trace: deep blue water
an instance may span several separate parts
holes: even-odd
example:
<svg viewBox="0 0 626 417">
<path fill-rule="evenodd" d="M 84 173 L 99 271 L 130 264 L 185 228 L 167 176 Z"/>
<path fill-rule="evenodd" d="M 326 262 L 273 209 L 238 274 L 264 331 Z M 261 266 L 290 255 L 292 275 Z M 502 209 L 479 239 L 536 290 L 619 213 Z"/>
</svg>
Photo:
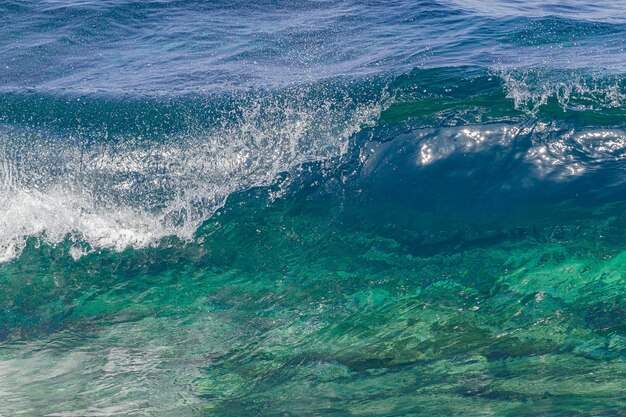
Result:
<svg viewBox="0 0 626 417">
<path fill-rule="evenodd" d="M 218 1 L 0 1 L 0 416 L 188 416 L 626 416 L 626 1 L 612 1 Z"/>
</svg>

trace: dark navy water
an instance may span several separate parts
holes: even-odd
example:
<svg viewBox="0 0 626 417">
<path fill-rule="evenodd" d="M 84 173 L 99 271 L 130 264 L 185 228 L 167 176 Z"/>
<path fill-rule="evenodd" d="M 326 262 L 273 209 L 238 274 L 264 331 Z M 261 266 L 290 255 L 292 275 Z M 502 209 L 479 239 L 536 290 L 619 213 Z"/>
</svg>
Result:
<svg viewBox="0 0 626 417">
<path fill-rule="evenodd" d="M 0 416 L 626 416 L 626 1 L 208 1 L 0 1 Z"/>
</svg>

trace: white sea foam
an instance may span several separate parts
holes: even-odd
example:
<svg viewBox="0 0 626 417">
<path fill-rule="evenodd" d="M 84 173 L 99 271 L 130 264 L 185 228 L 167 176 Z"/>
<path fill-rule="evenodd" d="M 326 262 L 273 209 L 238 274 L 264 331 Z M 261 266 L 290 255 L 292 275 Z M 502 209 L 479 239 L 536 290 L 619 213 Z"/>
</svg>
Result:
<svg viewBox="0 0 626 417">
<path fill-rule="evenodd" d="M 620 108 L 626 106 L 626 92 L 618 77 L 604 77 L 599 78 L 591 76 L 583 77 L 573 73 L 564 80 L 563 74 L 552 74 L 530 69 L 522 71 L 500 70 L 499 74 L 503 81 L 504 87 L 508 98 L 513 100 L 516 109 L 534 114 L 552 98 L 565 110 L 577 111 L 594 110 L 613 108 Z"/>
<path fill-rule="evenodd" d="M 120 251 L 130 247 L 140 248 L 155 244 L 164 237 L 174 235 L 184 239 L 192 238 L 197 227 L 223 205 L 230 193 L 272 183 L 279 174 L 306 162 L 325 160 L 343 155 L 347 151 L 350 137 L 364 126 L 374 121 L 382 109 L 382 101 L 376 100 L 360 105 L 350 99 L 314 102 L 303 96 L 279 99 L 251 101 L 241 112 L 240 117 L 219 123 L 217 128 L 202 130 L 190 127 L 188 131 L 155 141 L 137 137 L 117 137 L 88 144 L 71 135 L 55 135 L 47 132 L 22 130 L 5 127 L 0 134 L 0 263 L 18 257 L 31 236 L 53 245 L 70 238 L 94 248 L 104 248 Z M 69 252 L 76 259 L 85 254 L 88 249 L 78 245 Z"/>
</svg>

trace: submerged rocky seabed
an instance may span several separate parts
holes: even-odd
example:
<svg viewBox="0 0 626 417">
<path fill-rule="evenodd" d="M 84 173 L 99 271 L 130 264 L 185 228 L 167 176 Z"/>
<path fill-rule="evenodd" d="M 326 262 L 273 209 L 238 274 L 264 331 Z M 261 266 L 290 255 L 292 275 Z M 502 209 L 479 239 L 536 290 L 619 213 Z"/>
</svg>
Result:
<svg viewBox="0 0 626 417">
<path fill-rule="evenodd" d="M 485 213 L 475 218 L 463 219 L 367 201 L 367 197 L 336 199 L 308 193 L 298 199 L 268 202 L 256 192 L 232 198 L 219 216 L 202 227 L 197 243 L 184 244 L 174 241 L 154 249 L 88 253 L 77 261 L 66 255 L 71 243 L 52 248 L 29 246 L 18 261 L 2 267 L 2 338 L 0 400 L 7 415 L 34 415 L 44 408 L 52 415 L 98 415 L 407 415 L 620 415 L 624 409 L 625 350 L 624 253 L 622 243 L 626 214 L 624 203 L 608 203 L 600 207 L 536 206 L 512 213 Z"/>
</svg>

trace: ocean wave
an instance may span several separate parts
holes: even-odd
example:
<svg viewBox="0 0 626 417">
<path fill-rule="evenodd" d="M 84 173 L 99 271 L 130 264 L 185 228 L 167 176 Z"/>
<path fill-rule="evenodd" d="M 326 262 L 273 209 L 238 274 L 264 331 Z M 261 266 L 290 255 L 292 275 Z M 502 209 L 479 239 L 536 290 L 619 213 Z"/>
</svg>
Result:
<svg viewBox="0 0 626 417">
<path fill-rule="evenodd" d="M 272 184 L 278 175 L 304 163 L 340 157 L 347 151 L 350 138 L 363 127 L 375 121 L 385 105 L 385 92 L 366 101 L 336 90 L 311 91 L 297 90 L 271 94 L 246 95 L 237 99 L 239 106 L 226 110 L 205 129 L 190 121 L 182 131 L 148 138 L 121 132 L 104 135 L 102 129 L 82 130 L 65 126 L 59 131 L 10 126 L 4 126 L 0 132 L 0 212 L 4 213 L 0 221 L 0 261 L 5 262 L 18 256 L 29 238 L 33 237 L 53 246 L 68 237 L 86 243 L 89 248 L 106 248 L 120 251 L 128 247 L 140 248 L 156 243 L 165 236 L 177 236 L 183 240 L 190 239 L 199 225 L 221 207 L 230 194 L 247 189 Z M 72 252 L 78 256 L 84 251 L 77 249 Z"/>
<path fill-rule="evenodd" d="M 334 160 L 337 168 L 347 161 L 366 173 L 373 159 L 368 150 L 386 142 L 402 143 L 407 131 L 420 138 L 414 157 L 415 166 L 421 169 L 457 155 L 502 150 L 530 168 L 519 174 L 525 181 L 547 179 L 564 181 L 598 169 L 601 165 L 622 162 L 624 143 L 623 117 L 625 96 L 623 78 L 616 75 L 590 76 L 536 72 L 488 71 L 478 68 L 442 68 L 357 80 L 342 80 L 278 90 L 254 91 L 227 96 L 160 98 L 19 94 L 6 94 L 0 106 L 0 212 L 0 262 L 18 258 L 30 237 L 53 246 L 68 239 L 75 243 L 70 253 L 76 258 L 93 249 L 125 250 L 158 244 L 164 237 L 175 236 L 185 241 L 193 238 L 199 226 L 213 215 L 233 193 L 277 184 L 278 179 L 307 163 Z M 289 188 L 286 180 L 281 189 Z"/>
</svg>

